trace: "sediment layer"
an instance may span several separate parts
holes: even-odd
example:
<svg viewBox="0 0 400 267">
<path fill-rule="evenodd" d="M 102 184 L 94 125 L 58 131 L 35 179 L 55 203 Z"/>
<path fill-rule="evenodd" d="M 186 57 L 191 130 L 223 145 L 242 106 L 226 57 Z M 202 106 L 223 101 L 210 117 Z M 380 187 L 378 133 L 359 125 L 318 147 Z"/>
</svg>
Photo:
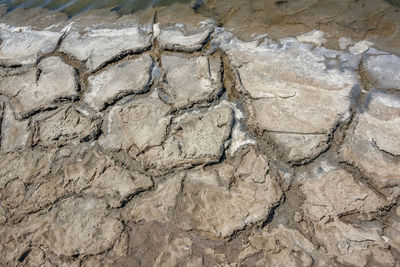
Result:
<svg viewBox="0 0 400 267">
<path fill-rule="evenodd" d="M 246 43 L 210 19 L 194 25 L 165 22 L 155 16 L 150 24 L 128 23 L 82 29 L 82 25 L 70 25 L 61 29 L 36 30 L 0 24 L 0 113 L 1 137 L 0 156 L 0 260 L 7 266 L 263 266 L 396 266 L 400 259 L 400 209 L 397 204 L 400 193 L 400 56 L 376 49 L 373 42 L 340 38 L 340 50 L 326 49 L 326 33 L 317 30 L 301 35 L 269 40 L 264 34 Z"/>
</svg>

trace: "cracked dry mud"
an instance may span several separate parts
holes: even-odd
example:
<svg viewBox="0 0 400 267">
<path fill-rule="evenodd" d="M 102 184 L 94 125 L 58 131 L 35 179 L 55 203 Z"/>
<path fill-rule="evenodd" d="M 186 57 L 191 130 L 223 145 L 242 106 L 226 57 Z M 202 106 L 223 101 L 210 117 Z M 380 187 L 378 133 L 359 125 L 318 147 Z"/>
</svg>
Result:
<svg viewBox="0 0 400 267">
<path fill-rule="evenodd" d="M 362 40 L 355 44 L 343 37 L 338 45 L 343 49 L 333 50 L 325 47 L 325 32 L 315 31 L 297 36 L 275 39 L 266 38 L 245 42 L 210 20 L 197 24 L 178 24 L 158 21 L 156 16 L 151 24 L 116 24 L 83 29 L 76 25 L 53 31 L 13 27 L 5 24 L 0 24 L 0 134 L 0 262 L 6 266 L 397 266 L 400 261 L 400 85 L 400 56 L 374 48 L 372 43 Z"/>
</svg>

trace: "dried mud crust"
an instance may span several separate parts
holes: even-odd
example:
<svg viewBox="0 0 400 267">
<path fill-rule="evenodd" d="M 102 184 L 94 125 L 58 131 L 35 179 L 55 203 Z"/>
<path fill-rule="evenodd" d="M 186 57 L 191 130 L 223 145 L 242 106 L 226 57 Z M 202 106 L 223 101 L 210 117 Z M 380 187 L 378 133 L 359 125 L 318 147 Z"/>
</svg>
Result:
<svg viewBox="0 0 400 267">
<path fill-rule="evenodd" d="M 397 266 L 400 259 L 400 208 L 398 202 L 400 191 L 400 108 L 398 67 L 400 59 L 397 55 L 373 48 L 371 43 L 362 41 L 340 50 L 331 50 L 324 46 L 326 34 L 320 31 L 275 40 L 265 38 L 246 43 L 212 21 L 193 14 L 192 23 L 179 24 L 161 12 L 145 25 L 134 23 L 95 26 L 84 31 L 79 24 L 52 33 L 2 25 L 0 52 L 0 157 L 0 260 L 7 266 L 328 266 Z M 24 53 L 15 54 L 16 43 Z"/>
</svg>

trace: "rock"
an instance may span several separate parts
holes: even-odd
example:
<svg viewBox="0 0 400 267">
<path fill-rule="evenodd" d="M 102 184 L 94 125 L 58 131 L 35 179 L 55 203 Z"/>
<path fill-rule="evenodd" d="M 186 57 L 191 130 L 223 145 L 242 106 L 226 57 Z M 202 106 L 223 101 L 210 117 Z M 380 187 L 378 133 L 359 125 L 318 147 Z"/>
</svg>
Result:
<svg viewBox="0 0 400 267">
<path fill-rule="evenodd" d="M 138 98 L 128 103 L 114 106 L 110 111 L 103 135 L 99 141 L 101 146 L 106 149 L 115 150 L 123 149 L 127 151 L 132 150 L 132 153 L 138 153 L 151 147 L 157 146 L 161 145 L 166 136 L 167 127 L 170 123 L 172 116 L 168 115 L 170 110 L 169 106 L 162 102 L 155 91 L 149 98 Z"/>
<path fill-rule="evenodd" d="M 355 181 L 351 174 L 344 170 L 339 169 L 326 172 L 315 178 L 310 178 L 302 182 L 301 190 L 306 197 L 305 203 L 300 207 L 308 217 L 317 222 L 322 220 L 324 221 L 336 218 L 353 213 L 372 213 L 377 212 L 389 205 L 387 201 L 372 190 L 366 185 Z"/>
<path fill-rule="evenodd" d="M 91 119 L 78 112 L 75 108 L 69 106 L 53 113 L 40 120 L 36 121 L 36 131 L 34 137 L 36 142 L 43 146 L 50 146 L 58 144 L 60 145 L 73 140 L 82 141 L 87 141 L 93 139 L 98 134 L 100 126 L 100 121 Z"/>
<path fill-rule="evenodd" d="M 310 32 L 302 35 L 297 36 L 296 39 L 301 42 L 312 43 L 317 46 L 321 46 L 325 44 L 328 41 L 324 38 L 325 34 L 325 33 L 321 31 L 317 30 L 314 30 Z"/>
<path fill-rule="evenodd" d="M 106 203 L 108 207 L 117 208 L 127 201 L 134 195 L 147 190 L 153 186 L 153 180 L 148 176 L 135 171 L 130 171 L 114 163 L 108 158 L 96 151 L 91 150 L 86 152 L 84 158 L 76 160 L 73 154 L 60 163 L 64 166 L 57 172 L 51 175 L 41 182 L 39 178 L 34 183 L 35 187 L 32 191 L 29 197 L 26 198 L 23 207 L 20 208 L 21 212 L 32 212 L 50 205 L 61 198 L 73 194 L 83 194 L 97 197 Z"/>
<path fill-rule="evenodd" d="M 116 207 L 120 207 L 123 202 L 129 200 L 130 197 L 138 193 L 147 190 L 154 184 L 151 178 L 145 175 L 141 174 L 137 172 L 132 173 L 120 167 L 115 166 L 111 166 L 104 171 L 101 175 L 95 178 L 91 184 L 91 188 L 86 191 L 95 195 L 99 198 L 105 199 L 110 206 L 114 208 Z"/>
<path fill-rule="evenodd" d="M 189 58 L 184 57 L 180 55 L 163 55 L 161 59 L 165 80 L 164 88 L 166 92 L 170 97 L 170 101 L 175 107 L 179 108 L 192 105 L 194 103 L 200 102 L 212 99 L 222 90 L 221 75 L 221 61 L 219 57 L 204 56 Z"/>
<path fill-rule="evenodd" d="M 137 53 L 148 49 L 151 45 L 151 39 L 149 30 L 140 26 L 133 27 L 120 29 L 89 29 L 83 34 L 81 34 L 77 31 L 71 30 L 62 42 L 60 47 L 60 51 L 71 55 L 81 61 L 85 61 L 89 71 L 93 72 L 122 54 Z"/>
<path fill-rule="evenodd" d="M 291 133 L 287 133 L 271 132 L 270 135 L 276 143 L 285 149 L 285 153 L 288 159 L 293 162 L 300 161 L 306 159 L 311 159 L 317 156 L 323 151 L 328 148 L 327 138 L 325 134 L 311 134 Z"/>
<path fill-rule="evenodd" d="M 245 177 L 250 175 L 252 180 L 257 183 L 265 183 L 265 178 L 269 171 L 269 166 L 267 156 L 258 154 L 254 148 L 250 148 L 250 149 L 243 157 L 236 171 L 237 175 L 241 177 Z"/>
<path fill-rule="evenodd" d="M 29 120 L 19 121 L 17 120 L 13 111 L 9 105 L 6 105 L 4 112 L 4 117 L 1 121 L 2 121 L 1 126 L 1 144 L 0 148 L 5 151 L 8 152 L 22 150 L 26 148 L 28 144 L 31 132 L 30 133 Z"/>
<path fill-rule="evenodd" d="M 256 144 L 256 141 L 246 132 L 245 127 L 240 120 L 244 119 L 244 115 L 243 113 L 236 105 L 232 104 L 232 108 L 234 112 L 235 122 L 231 134 L 232 136 L 229 148 L 229 154 L 233 156 L 240 148 L 245 146 L 248 145 L 252 145 Z"/>
<path fill-rule="evenodd" d="M 296 230 L 287 228 L 280 224 L 277 228 L 273 229 L 270 233 L 266 231 L 259 232 L 257 231 L 249 236 L 249 242 L 241 252 L 238 257 L 242 264 L 246 265 L 250 264 L 253 266 L 312 266 L 315 264 L 320 266 L 329 264 L 329 260 L 306 237 Z"/>
<path fill-rule="evenodd" d="M 63 155 L 52 155 L 52 166 L 60 166 L 57 168 L 53 167 L 52 172 L 45 175 L 38 175 L 33 179 L 26 180 L 25 182 L 30 184 L 30 194 L 25 198 L 23 203 L 16 212 L 16 216 L 20 214 L 26 214 L 33 213 L 52 205 L 60 199 L 73 194 L 80 194 L 86 190 L 90 191 L 92 180 L 97 179 L 100 174 L 104 173 L 105 169 L 112 164 L 108 159 L 95 151 L 87 151 L 83 157 L 83 158 L 75 154 Z M 115 178 L 115 185 L 119 179 Z M 110 190 L 112 189 L 104 189 L 104 191 Z"/>
<path fill-rule="evenodd" d="M 160 48 L 164 50 L 171 50 L 178 51 L 191 52 L 196 51 L 202 49 L 211 34 L 213 30 L 212 26 L 205 25 L 194 30 L 185 29 L 185 26 L 180 27 L 179 23 L 173 26 L 168 26 L 164 27 L 158 24 L 153 25 L 153 30 L 157 39 L 159 43 Z"/>
<path fill-rule="evenodd" d="M 255 127 L 267 132 L 288 151 L 289 160 L 301 160 L 316 155 L 326 148 L 326 143 L 329 135 L 339 122 L 348 118 L 352 95 L 359 85 L 357 76 L 350 70 L 327 69 L 323 62 L 325 58 L 313 50 L 308 46 L 291 39 L 281 41 L 279 49 L 278 44 L 268 43 L 254 47 L 254 43 L 244 43 L 231 41 L 228 45 L 221 45 L 229 56 L 231 63 L 238 71 L 239 77 L 237 89 L 247 95 L 251 122 Z M 292 139 L 302 140 L 294 145 Z"/>
<path fill-rule="evenodd" d="M 210 108 L 203 112 L 197 112 L 187 113 L 175 119 L 170 127 L 171 130 L 169 135 L 162 146 L 153 147 L 140 156 L 140 160 L 145 164 L 146 168 L 156 168 L 163 171 L 180 166 L 188 166 L 219 161 L 225 149 L 225 142 L 229 140 L 233 123 L 233 117 L 232 110 L 229 104 L 224 102 L 217 106 Z"/>
<path fill-rule="evenodd" d="M 0 25 L 0 260 L 4 266 L 342 266 L 396 266 L 400 251 L 398 199 L 400 195 L 400 107 L 398 69 L 400 60 L 396 55 L 372 48 L 370 43 L 364 41 L 354 44 L 351 39 L 339 38 L 340 51 L 330 49 L 338 37 L 348 35 L 355 39 L 363 35 L 375 35 L 376 30 L 355 33 L 361 24 L 351 22 L 353 30 L 346 33 L 329 31 L 336 24 L 320 25 L 329 35 L 317 30 L 292 38 L 276 39 L 280 36 L 306 32 L 309 24 L 297 21 L 310 12 L 307 6 L 324 8 L 311 0 L 283 3 L 255 1 L 246 7 L 248 16 L 239 19 L 239 25 L 266 6 L 284 12 L 288 25 L 273 25 L 268 33 L 276 40 L 268 39 L 259 22 L 251 22 L 250 32 L 242 27 L 228 30 L 243 33 L 249 42 L 241 41 L 200 14 L 214 12 L 213 5 L 224 7 L 224 18 L 246 3 L 232 5 L 223 1 L 212 0 L 206 3 L 178 4 L 157 9 L 156 17 L 149 8 L 142 12 L 119 17 L 115 11 L 105 22 L 97 16 L 110 11 L 98 11 L 52 25 L 27 11 L 18 11 L 20 21 L 0 8 L 5 20 L 21 24 L 30 22 L 33 29 L 49 27 L 42 32 Z M 393 37 L 394 33 L 385 19 L 378 28 Z M 153 23 L 147 26 L 128 26 L 140 20 Z M 54 36 L 48 30 L 61 28 L 74 21 Z M 393 14 L 382 3 L 381 8 L 388 16 Z M 362 12 L 377 12 L 367 5 Z"/>
<path fill-rule="evenodd" d="M 353 44 L 354 43 L 352 39 L 350 38 L 344 37 L 340 37 L 338 41 L 340 49 L 344 50 L 347 49 L 348 46 Z"/>
<path fill-rule="evenodd" d="M 183 214 L 181 216 L 182 226 L 186 229 L 193 229 L 197 231 L 213 238 L 226 238 L 232 235 L 235 231 L 243 229 L 247 225 L 254 224 L 263 221 L 267 218 L 271 211 L 279 202 L 282 196 L 282 191 L 277 183 L 268 173 L 268 166 L 264 159 L 260 158 L 254 163 L 247 159 L 244 159 L 241 164 L 251 164 L 246 168 L 251 169 L 253 164 L 253 171 L 246 175 L 234 178 L 235 173 L 233 166 L 225 166 L 222 164 L 220 168 L 212 168 L 206 171 L 197 171 L 189 172 L 185 181 L 184 192 L 182 203 Z"/>
<path fill-rule="evenodd" d="M 358 42 L 354 45 L 349 48 L 349 52 L 354 55 L 362 54 L 363 53 L 369 49 L 373 44 L 374 43 L 364 40 L 359 42 Z"/>
<path fill-rule="evenodd" d="M 397 250 L 399 250 L 400 248 L 400 237 L 399 235 L 400 223 L 398 219 L 399 218 L 392 218 L 389 222 L 390 227 L 385 228 L 385 232 L 384 233 L 386 238 L 385 243 L 386 241 L 389 245 Z"/>
<path fill-rule="evenodd" d="M 43 216 L 44 224 L 47 229 L 43 234 L 36 237 L 36 241 L 48 247 L 57 255 L 69 257 L 82 254 L 89 255 L 101 254 L 112 248 L 115 241 L 121 233 L 123 229 L 122 223 L 112 217 L 106 209 L 106 204 L 102 199 L 90 198 L 77 198 L 63 201 L 58 205 L 47 215 Z"/>
<path fill-rule="evenodd" d="M 148 90 L 151 80 L 151 71 L 153 64 L 152 58 L 148 55 L 145 55 L 135 59 L 119 63 L 99 73 L 88 78 L 89 85 L 89 89 L 84 98 L 84 101 L 96 111 L 100 111 L 106 107 L 106 105 L 114 103 L 118 99 L 129 94 L 136 93 L 142 93 Z"/>
<path fill-rule="evenodd" d="M 60 32 L 42 31 L 38 31 L 30 30 L 24 27 L 16 28 L 4 24 L 0 24 L 0 38 L 3 42 L 0 42 L 0 65 L 5 65 L 9 66 L 35 64 L 40 57 L 44 55 L 52 52 L 55 50 L 56 46 L 62 35 Z"/>
<path fill-rule="evenodd" d="M 342 153 L 349 163 L 356 165 L 386 197 L 390 201 L 400 195 L 400 191 L 398 187 L 400 184 L 400 161 L 399 157 L 400 153 L 400 130 L 399 126 L 400 110 L 400 98 L 395 96 L 375 91 L 370 92 L 368 104 L 366 111 L 359 115 L 356 121 L 352 134 L 346 136 L 345 144 L 342 149 Z"/>
<path fill-rule="evenodd" d="M 326 249 L 328 257 L 335 258 L 339 264 L 357 266 L 365 266 L 368 262 L 372 260 L 378 264 L 386 266 L 394 266 L 395 260 L 387 247 L 386 243 L 376 231 L 372 230 L 368 231 L 363 229 L 354 227 L 350 224 L 345 224 L 337 218 L 334 221 L 326 223 L 325 225 L 316 225 L 314 226 L 316 237 L 319 241 Z"/>
<path fill-rule="evenodd" d="M 177 198 L 179 193 L 181 193 L 183 177 L 179 175 L 175 177 L 171 177 L 163 183 L 159 183 L 152 194 L 140 198 L 136 200 L 131 208 L 131 212 L 129 216 L 134 222 L 139 222 L 143 220 L 149 222 L 153 221 L 162 222 L 167 222 L 170 218 L 170 214 L 177 204 Z"/>
<path fill-rule="evenodd" d="M 400 90 L 400 76 L 399 72 L 400 66 L 400 57 L 393 55 L 374 55 L 366 57 L 365 66 L 366 69 L 371 78 L 373 85 L 374 86 L 379 89 L 391 89 Z"/>
<path fill-rule="evenodd" d="M 22 117 L 26 117 L 37 111 L 55 107 L 58 101 L 63 100 L 73 100 L 78 96 L 77 89 L 76 74 L 74 68 L 66 64 L 58 57 L 53 56 L 45 58 L 39 62 L 37 69 L 30 69 L 21 76 L 7 76 L 0 80 L 0 92 L 15 98 L 15 104 L 19 114 Z"/>
</svg>

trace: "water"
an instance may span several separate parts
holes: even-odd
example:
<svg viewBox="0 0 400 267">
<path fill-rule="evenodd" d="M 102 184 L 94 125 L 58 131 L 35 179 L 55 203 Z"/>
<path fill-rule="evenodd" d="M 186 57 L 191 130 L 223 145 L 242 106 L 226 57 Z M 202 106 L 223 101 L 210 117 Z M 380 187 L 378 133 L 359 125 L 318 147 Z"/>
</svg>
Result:
<svg viewBox="0 0 400 267">
<path fill-rule="evenodd" d="M 96 1 L 90 0 L 23 0 L 0 0 L 0 5 L 5 4 L 9 12 L 19 8 L 24 8 L 26 9 L 39 7 L 51 10 L 63 12 L 72 17 L 76 15 L 92 9 L 109 9 L 117 12 L 121 14 L 127 14 L 135 12 L 139 10 L 147 8 L 151 6 L 164 6 L 179 2 L 180 3 L 189 3 L 191 0 L 98 0 Z"/>
</svg>

